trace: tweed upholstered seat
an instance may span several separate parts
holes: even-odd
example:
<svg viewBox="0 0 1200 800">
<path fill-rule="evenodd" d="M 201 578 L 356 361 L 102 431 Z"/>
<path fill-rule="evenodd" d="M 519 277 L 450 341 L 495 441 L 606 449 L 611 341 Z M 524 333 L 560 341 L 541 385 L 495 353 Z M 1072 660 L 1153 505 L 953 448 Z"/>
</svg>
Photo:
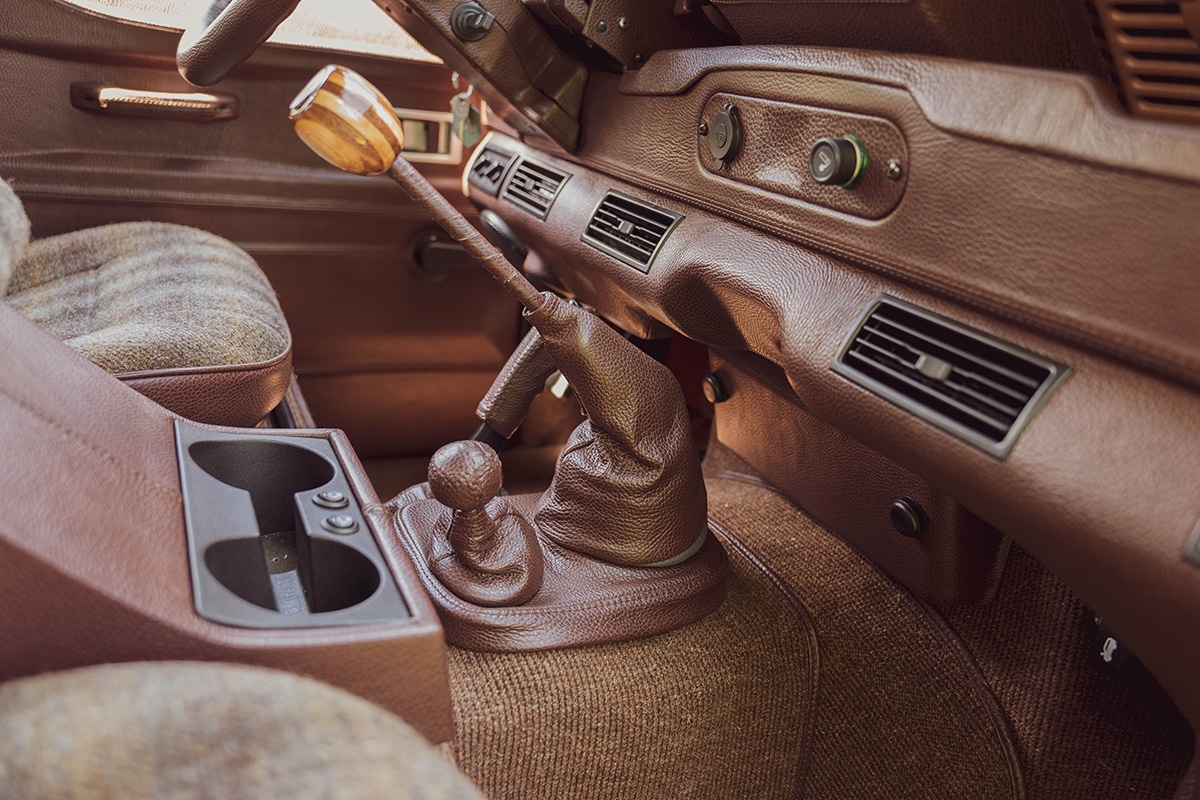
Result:
<svg viewBox="0 0 1200 800">
<path fill-rule="evenodd" d="M 29 223 L 14 192 L 0 180 L 0 297 L 90 360 L 171 410 L 198 421 L 232 425 L 252 425 L 280 402 L 291 377 L 291 334 L 270 284 L 249 255 L 231 243 L 212 234 L 178 225 L 148 222 L 114 224 L 29 242 Z"/>
<path fill-rule="evenodd" d="M 145 663 L 101 666 L 18 680 L 0 686 L 0 786 L 5 797 L 94 799 L 139 798 L 393 798 L 397 800 L 482 800 L 480 793 L 442 755 L 401 719 L 353 695 L 306 678 L 259 668 L 217 664 Z"/>
</svg>

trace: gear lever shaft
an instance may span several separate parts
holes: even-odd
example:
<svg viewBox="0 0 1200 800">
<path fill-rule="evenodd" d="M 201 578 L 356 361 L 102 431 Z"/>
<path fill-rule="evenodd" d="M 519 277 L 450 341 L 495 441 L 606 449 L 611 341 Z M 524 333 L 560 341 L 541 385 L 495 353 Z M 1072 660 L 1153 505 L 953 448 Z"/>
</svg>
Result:
<svg viewBox="0 0 1200 800">
<path fill-rule="evenodd" d="M 358 175 L 388 174 L 525 307 L 525 319 L 540 333 L 542 343 L 516 355 L 480 407 L 482 420 L 506 435 L 518 424 L 540 384 L 542 355 L 570 381 L 586 414 L 559 455 L 550 487 L 542 494 L 493 497 L 500 486 L 499 462 L 486 444 L 461 441 L 441 449 L 431 461 L 427 491 L 405 492 L 388 504 L 399 533 L 445 623 L 448 641 L 483 650 L 533 649 L 601 643 L 660 633 L 703 617 L 723 600 L 728 562 L 720 543 L 707 532 L 707 499 L 682 392 L 672 372 L 631 344 L 599 318 L 551 293 L 541 294 L 402 157 L 403 130 L 389 102 L 370 83 L 348 70 L 333 65 L 322 70 L 292 103 L 291 114 L 298 135 L 326 161 Z"/>
<path fill-rule="evenodd" d="M 374 85 L 353 71 L 336 65 L 328 65 L 315 75 L 290 105 L 289 115 L 298 136 L 324 160 L 345 171 L 364 176 L 386 173 L 484 267 L 522 306 L 531 311 L 540 308 L 544 301 L 542 294 L 506 260 L 502 253 L 485 239 L 401 154 L 404 142 L 403 128 L 390 102 Z"/>
</svg>

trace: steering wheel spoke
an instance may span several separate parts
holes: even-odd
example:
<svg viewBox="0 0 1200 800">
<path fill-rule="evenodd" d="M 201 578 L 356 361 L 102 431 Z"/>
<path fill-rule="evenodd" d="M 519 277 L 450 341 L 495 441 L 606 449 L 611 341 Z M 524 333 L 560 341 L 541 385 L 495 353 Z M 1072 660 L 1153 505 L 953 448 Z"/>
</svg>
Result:
<svg viewBox="0 0 1200 800">
<path fill-rule="evenodd" d="M 213 0 L 184 31 L 179 43 L 176 56 L 179 72 L 189 83 L 202 87 L 211 86 L 221 81 L 235 68 L 251 56 L 257 49 L 296 8 L 300 0 Z"/>
</svg>

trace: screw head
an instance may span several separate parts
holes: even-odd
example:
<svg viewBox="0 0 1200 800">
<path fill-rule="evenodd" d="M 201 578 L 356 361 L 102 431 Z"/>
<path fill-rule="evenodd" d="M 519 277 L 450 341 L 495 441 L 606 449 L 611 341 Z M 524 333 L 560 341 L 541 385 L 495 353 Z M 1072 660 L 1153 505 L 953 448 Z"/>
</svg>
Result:
<svg viewBox="0 0 1200 800">
<path fill-rule="evenodd" d="M 602 33 L 607 31 L 608 26 L 607 21 L 601 20 L 597 22 L 596 27 L 598 31 Z"/>
<path fill-rule="evenodd" d="M 902 175 L 902 168 L 899 162 L 895 160 L 892 160 L 887 163 L 885 174 L 888 179 L 894 181 L 899 180 Z"/>
</svg>

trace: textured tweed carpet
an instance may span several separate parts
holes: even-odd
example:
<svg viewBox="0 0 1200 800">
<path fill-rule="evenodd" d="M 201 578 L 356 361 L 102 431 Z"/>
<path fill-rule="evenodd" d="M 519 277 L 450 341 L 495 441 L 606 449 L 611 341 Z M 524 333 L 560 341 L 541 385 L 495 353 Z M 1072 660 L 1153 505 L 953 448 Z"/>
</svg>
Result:
<svg viewBox="0 0 1200 800">
<path fill-rule="evenodd" d="M 457 730 L 456 761 L 492 800 L 540 798 L 655 798 L 791 798 L 804 751 L 804 732 L 817 664 L 810 625 L 762 575 L 738 558 L 727 603 L 705 620 L 671 633 L 623 644 L 524 654 L 485 654 L 451 648 L 449 660 Z"/>
<path fill-rule="evenodd" d="M 1086 798 L 1090 800 L 1170 798 L 1190 761 L 1194 740 L 1189 725 L 1153 678 L 1134 661 L 1116 675 L 1106 672 L 1095 657 L 1093 615 L 1074 594 L 1027 553 L 1014 546 L 998 597 L 989 604 L 947 610 L 944 616 L 967 644 L 1011 721 L 1017 736 L 1030 798 Z"/>
<path fill-rule="evenodd" d="M 458 764 L 492 799 L 523 798 L 1011 798 L 1024 796 L 1015 750 L 1005 719 L 974 663 L 938 617 L 773 491 L 736 481 L 709 480 L 710 514 L 722 528 L 734 569 L 729 598 L 717 613 L 694 625 L 643 641 L 546 653 L 495 655 L 450 649 L 450 665 L 458 732 L 455 747 Z M 755 552 L 778 571 L 778 578 L 755 567 Z"/>
<path fill-rule="evenodd" d="M 843 565 L 855 557 L 843 544 L 813 533 L 817 525 L 769 489 L 723 480 L 709 480 L 710 515 L 734 527 L 766 562 L 771 564 L 809 606 L 817 625 L 822 655 L 822 706 L 807 797 L 941 796 L 980 797 L 985 795 L 968 785 L 945 782 L 958 771 L 947 759 L 955 749 L 937 751 L 920 722 L 934 688 L 917 678 L 952 653 L 976 663 L 1013 733 L 1028 797 L 1034 800 L 1129 798 L 1149 800 L 1170 798 L 1190 759 L 1194 741 L 1189 726 L 1151 676 L 1133 662 L 1118 676 L 1104 671 L 1092 656 L 1094 628 L 1091 614 L 1073 593 L 1025 552 L 1014 546 L 997 597 L 989 603 L 937 611 L 928 608 L 925 616 L 936 624 L 941 616 L 956 635 L 931 639 L 912 631 L 896 636 L 895 624 L 855 597 L 863 588 L 837 579 L 857 573 Z M 850 700 L 839 714 L 826 703 L 826 690 L 841 695 L 890 694 L 883 703 L 914 707 L 913 725 L 892 731 L 877 726 L 879 706 Z M 847 764 L 853 773 L 878 759 L 880 770 L 896 766 L 894 794 L 843 781 Z M 707 471 L 727 470 L 755 476 L 754 470 L 725 448 L 715 444 L 705 461 Z M 881 677 L 878 665 L 897 656 L 922 662 Z M 904 791 L 903 775 L 913 775 L 899 742 L 914 744 L 909 754 L 921 791 Z M 845 652 L 847 682 L 832 680 L 838 646 Z M 868 653 L 888 639 L 911 653 Z M 913 600 L 896 587 L 895 603 L 911 609 Z M 949 730 L 962 722 L 948 716 L 942 722 Z M 942 795 L 930 787 L 945 786 Z"/>
</svg>

